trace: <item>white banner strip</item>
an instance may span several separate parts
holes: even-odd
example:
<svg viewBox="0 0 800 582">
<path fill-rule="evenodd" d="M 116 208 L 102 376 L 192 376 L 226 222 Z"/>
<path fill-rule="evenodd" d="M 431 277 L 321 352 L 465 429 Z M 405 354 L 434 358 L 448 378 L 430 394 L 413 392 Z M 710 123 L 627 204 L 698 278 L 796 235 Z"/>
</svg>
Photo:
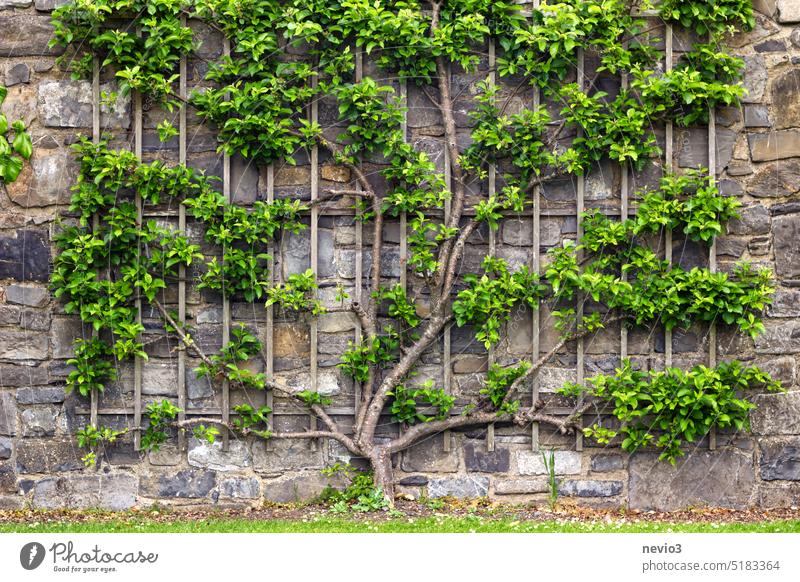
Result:
<svg viewBox="0 0 800 582">
<path fill-rule="evenodd" d="M 327 582 L 438 580 L 478 581 L 495 580 L 582 580 L 620 582 L 632 580 L 719 580 L 800 581 L 800 536 L 793 534 L 372 534 L 34 534 L 0 534 L 0 570 L 3 581 L 82 580 L 134 581 L 161 580 L 221 581 L 226 580 L 315 580 Z"/>
</svg>

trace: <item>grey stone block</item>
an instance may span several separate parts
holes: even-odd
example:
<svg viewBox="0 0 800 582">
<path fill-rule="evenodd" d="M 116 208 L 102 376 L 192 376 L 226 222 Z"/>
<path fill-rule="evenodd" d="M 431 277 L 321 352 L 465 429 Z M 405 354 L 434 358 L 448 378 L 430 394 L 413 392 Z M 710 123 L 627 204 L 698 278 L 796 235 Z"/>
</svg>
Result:
<svg viewBox="0 0 800 582">
<path fill-rule="evenodd" d="M 44 16 L 28 14 L 12 14 L 0 16 L 0 57 L 39 56 L 63 54 L 63 47 L 48 47 L 49 42 L 53 35 L 53 27 L 48 16 Z"/>
<path fill-rule="evenodd" d="M 545 493 L 549 491 L 549 483 L 545 478 L 539 479 L 508 479 L 495 481 L 494 489 L 494 493 L 498 495 L 521 495 Z"/>
<path fill-rule="evenodd" d="M 770 218 L 769 211 L 763 205 L 758 204 L 739 209 L 740 218 L 730 221 L 727 226 L 727 233 L 734 235 L 761 235 L 769 233 L 770 225 Z"/>
<path fill-rule="evenodd" d="M 193 438 L 189 442 L 188 461 L 192 466 L 220 471 L 233 471 L 252 466 L 252 455 L 245 441 L 231 439 L 228 451 L 223 451 L 222 440 L 218 439 L 213 444 Z"/>
<path fill-rule="evenodd" d="M 745 67 L 743 82 L 742 83 L 746 91 L 745 96 L 741 99 L 745 103 L 759 103 L 763 96 L 768 81 L 768 77 L 766 65 L 764 57 L 760 55 L 748 55 L 744 57 Z"/>
<path fill-rule="evenodd" d="M 9 459 L 13 452 L 13 442 L 10 438 L 0 437 L 0 459 Z"/>
<path fill-rule="evenodd" d="M 223 498 L 240 499 L 257 499 L 260 495 L 260 483 L 258 479 L 253 477 L 235 477 L 224 479 L 220 484 L 220 495 Z"/>
<path fill-rule="evenodd" d="M 749 134 L 748 141 L 753 161 L 761 162 L 786 159 L 789 158 L 800 157 L 800 130 L 796 129 L 787 129 L 781 130 L 771 131 L 767 133 Z"/>
<path fill-rule="evenodd" d="M 175 498 L 201 498 L 207 496 L 216 485 L 217 477 L 214 471 L 193 468 L 177 471 L 157 472 L 141 476 L 139 484 L 139 494 L 146 497 Z"/>
<path fill-rule="evenodd" d="M 761 443 L 760 475 L 762 479 L 768 481 L 779 480 L 800 481 L 800 437 L 787 439 L 771 440 Z"/>
<path fill-rule="evenodd" d="M 264 482 L 263 487 L 264 500 L 275 503 L 293 503 L 313 500 L 319 497 L 326 488 L 330 487 L 342 489 L 343 485 L 340 480 L 324 476 L 317 471 L 310 471 L 274 480 Z"/>
<path fill-rule="evenodd" d="M 720 449 L 715 451 L 695 451 L 677 461 L 675 466 L 659 460 L 657 453 L 637 453 L 632 456 L 629 465 L 629 505 L 631 509 L 670 511 L 700 505 L 736 508 L 743 508 L 749 505 L 756 485 L 752 454 L 732 449 Z"/>
<path fill-rule="evenodd" d="M 308 439 L 274 439 L 268 442 L 261 440 L 255 441 L 252 446 L 253 450 L 253 458 L 252 463 L 254 471 L 266 473 L 274 473 L 295 470 L 322 468 L 324 464 L 322 448 L 317 446 L 317 450 L 312 450 Z"/>
<path fill-rule="evenodd" d="M 510 459 L 510 454 L 508 448 L 497 448 L 493 451 L 487 451 L 483 442 L 467 442 L 464 447 L 464 454 L 466 470 L 470 472 L 497 473 L 509 471 Z"/>
<path fill-rule="evenodd" d="M 16 448 L 16 465 L 18 473 L 55 473 L 83 469 L 83 463 L 79 460 L 83 453 L 76 445 L 74 438 L 29 438 L 18 441 Z"/>
<path fill-rule="evenodd" d="M 624 468 L 624 461 L 622 455 L 616 454 L 603 454 L 591 456 L 591 470 L 595 472 L 608 472 L 620 470 Z"/>
<path fill-rule="evenodd" d="M 32 229 L 21 229 L 16 231 L 0 233 L 0 279 L 13 279 L 19 281 L 26 281 L 45 282 L 49 279 L 50 251 L 46 234 L 40 230 Z"/>
<path fill-rule="evenodd" d="M 0 463 L 0 493 L 16 493 L 18 489 L 17 476 L 13 469 L 13 467 L 6 463 Z"/>
<path fill-rule="evenodd" d="M 398 481 L 398 484 L 404 486 L 423 486 L 427 485 L 429 481 L 428 477 L 421 475 L 415 475 L 411 476 L 405 477 Z"/>
<path fill-rule="evenodd" d="M 32 366 L 20 363 L 15 365 L 0 365 L 0 378 L 2 378 L 2 386 L 9 387 L 32 386 L 46 384 L 49 382 L 49 374 L 47 368 L 43 366 Z"/>
<path fill-rule="evenodd" d="M 129 474 L 90 474 L 65 477 L 51 477 L 40 480 L 34 485 L 33 504 L 36 508 L 49 509 L 67 508 L 74 509 L 80 509 L 99 508 L 108 510 L 119 511 L 131 508 L 137 503 L 137 478 Z"/>
<path fill-rule="evenodd" d="M 777 21 L 781 23 L 795 23 L 800 22 L 800 4 L 795 0 L 777 0 L 776 4 L 778 12 L 777 15 Z"/>
<path fill-rule="evenodd" d="M 6 392 L 0 393 L 0 435 L 11 436 L 16 435 L 17 409 L 16 400 L 13 394 Z"/>
<path fill-rule="evenodd" d="M 788 289 L 778 289 L 773 296 L 773 303 L 769 310 L 770 317 L 779 318 L 789 318 L 800 317 L 800 290 Z"/>
<path fill-rule="evenodd" d="M 450 452 L 444 451 L 444 442 L 445 434 L 441 437 L 433 438 L 416 445 L 403 452 L 401 467 L 404 472 L 423 472 L 452 473 L 458 469 L 458 457 L 452 446 Z"/>
<path fill-rule="evenodd" d="M 43 207 L 68 204 L 71 196 L 70 189 L 77 175 L 77 164 L 69 151 L 60 149 L 49 149 L 35 148 L 29 164 L 25 165 L 17 180 L 10 184 L 6 185 L 6 190 L 11 200 L 16 204 L 25 208 L 34 207 Z"/>
<path fill-rule="evenodd" d="M 11 87 L 19 84 L 28 83 L 30 80 L 30 68 L 24 63 L 18 63 L 8 67 L 5 74 L 5 87 Z"/>
<path fill-rule="evenodd" d="M 800 353 L 800 322 L 792 320 L 775 322 L 768 320 L 765 324 L 765 332 L 755 338 L 755 348 L 758 353 L 781 355 Z"/>
<path fill-rule="evenodd" d="M 546 451 L 518 451 L 516 455 L 517 463 L 517 470 L 520 475 L 543 475 L 548 474 L 542 455 L 545 454 L 549 460 L 549 453 Z M 555 473 L 560 475 L 569 474 L 577 474 L 581 472 L 581 468 L 582 458 L 581 453 L 574 451 L 555 451 L 554 455 Z"/>
<path fill-rule="evenodd" d="M 800 434 L 800 392 L 791 392 L 787 394 L 765 394 L 756 396 L 754 400 L 756 407 L 751 413 L 751 425 L 754 433 L 764 435 L 795 435 Z"/>
<path fill-rule="evenodd" d="M 65 128 L 81 128 L 90 127 L 92 122 L 92 94 L 91 83 L 87 81 L 57 80 L 59 81 L 44 81 L 39 86 L 38 108 L 41 123 L 48 127 Z M 130 95 L 125 95 L 117 89 L 116 85 L 108 84 L 102 84 L 101 90 L 109 93 L 117 92 L 117 100 L 112 104 L 102 104 L 101 109 L 101 124 L 102 128 L 119 129 L 124 129 L 130 126 Z"/>
<path fill-rule="evenodd" d="M 618 495 L 623 491 L 623 483 L 619 481 L 581 480 L 570 480 L 559 484 L 559 492 L 561 495 L 577 497 L 610 497 Z"/>
<path fill-rule="evenodd" d="M 462 476 L 464 477 L 440 478 L 430 480 L 428 487 L 428 496 L 432 498 L 448 497 L 463 498 L 476 498 L 488 496 L 489 481 L 488 477 L 472 476 Z"/>
<path fill-rule="evenodd" d="M 24 387 L 17 389 L 16 397 L 19 404 L 27 405 L 34 404 L 60 403 L 65 400 L 66 396 L 64 387 L 58 386 L 39 386 L 35 387 Z"/>
<path fill-rule="evenodd" d="M 22 437 L 37 437 L 50 436 L 55 435 L 58 412 L 56 408 L 52 406 L 39 406 L 25 409 L 21 414 Z"/>
</svg>

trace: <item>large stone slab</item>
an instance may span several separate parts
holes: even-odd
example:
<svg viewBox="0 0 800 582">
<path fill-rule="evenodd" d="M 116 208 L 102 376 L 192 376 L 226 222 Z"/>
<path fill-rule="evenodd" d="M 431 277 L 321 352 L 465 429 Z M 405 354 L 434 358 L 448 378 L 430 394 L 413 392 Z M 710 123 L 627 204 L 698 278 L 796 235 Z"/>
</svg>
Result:
<svg viewBox="0 0 800 582">
<path fill-rule="evenodd" d="M 768 80 L 768 76 L 764 57 L 760 55 L 748 55 L 744 57 L 745 67 L 744 75 L 742 83 L 746 91 L 746 93 L 742 99 L 743 103 L 759 103 L 762 99 Z"/>
<path fill-rule="evenodd" d="M 46 287 L 28 284 L 10 284 L 5 289 L 6 302 L 33 307 L 42 307 L 49 301 L 49 293 Z"/>
<path fill-rule="evenodd" d="M 48 16 L 16 13 L 0 16 L 0 57 L 38 56 L 47 55 L 55 55 L 63 53 L 64 48 L 60 47 L 49 48 L 48 44 L 53 34 L 53 27 Z"/>
<path fill-rule="evenodd" d="M 47 368 L 43 366 L 34 366 L 21 363 L 14 365 L 0 365 L 0 378 L 2 378 L 2 385 L 5 387 L 15 387 L 37 385 L 47 384 L 49 381 L 49 374 Z"/>
<path fill-rule="evenodd" d="M 444 450 L 444 438 L 453 438 L 445 433 L 442 438 L 437 437 L 420 443 L 410 448 L 403 453 L 401 465 L 403 472 L 430 472 L 445 473 L 458 471 L 458 458 L 452 447 L 450 452 Z"/>
<path fill-rule="evenodd" d="M 753 400 L 758 407 L 751 412 L 751 426 L 754 433 L 764 435 L 800 435 L 800 392 L 796 391 L 785 394 L 767 394 L 759 395 Z"/>
<path fill-rule="evenodd" d="M 264 500 L 274 503 L 291 503 L 311 501 L 317 498 L 329 487 L 342 488 L 343 484 L 338 479 L 326 477 L 318 471 L 310 471 L 264 482 L 263 487 L 263 494 Z"/>
<path fill-rule="evenodd" d="M 773 296 L 773 303 L 769 309 L 769 316 L 776 318 L 793 318 L 800 317 L 800 290 L 794 289 L 778 289 Z"/>
<path fill-rule="evenodd" d="M 548 474 L 541 451 L 518 451 L 516 455 L 518 473 L 522 475 L 544 475 Z M 581 453 L 573 451 L 555 451 L 554 455 L 555 473 L 559 475 L 572 474 L 580 474 L 582 459 Z M 549 453 L 543 453 L 547 455 L 549 463 Z"/>
<path fill-rule="evenodd" d="M 260 481 L 254 477 L 231 477 L 223 480 L 220 484 L 220 497 L 228 499 L 257 499 L 260 495 Z"/>
<path fill-rule="evenodd" d="M 629 467 L 629 505 L 631 509 L 671 511 L 691 506 L 704 505 L 723 507 L 742 508 L 749 504 L 755 487 L 755 476 L 752 453 L 731 449 L 722 449 L 714 451 L 695 451 L 677 461 L 675 466 L 663 461 L 658 461 L 658 453 L 639 453 L 632 455 Z"/>
<path fill-rule="evenodd" d="M 230 439 L 228 451 L 223 451 L 223 444 L 220 438 L 212 444 L 192 438 L 189 445 L 188 459 L 189 465 L 219 471 L 233 471 L 248 467 L 252 464 L 252 457 L 246 441 Z"/>
<path fill-rule="evenodd" d="M 755 348 L 758 353 L 781 355 L 800 353 L 800 322 L 783 320 L 785 321 L 778 323 L 771 321 L 767 321 L 765 325 L 765 331 L 760 335 L 755 338 Z"/>
<path fill-rule="evenodd" d="M 80 459 L 85 453 L 78 448 L 73 438 L 33 438 L 21 439 L 17 445 L 16 461 L 17 473 L 53 473 L 78 470 L 84 467 Z"/>
<path fill-rule="evenodd" d="M 21 417 L 22 437 L 41 437 L 54 435 L 56 430 L 56 420 L 58 416 L 58 410 L 53 406 L 38 406 L 23 410 L 20 416 Z"/>
<path fill-rule="evenodd" d="M 777 21 L 781 23 L 795 23 L 800 22 L 800 3 L 795 0 L 777 0 L 776 4 L 778 12 L 777 15 Z"/>
<path fill-rule="evenodd" d="M 612 497 L 622 493 L 623 487 L 623 483 L 619 481 L 585 480 L 570 480 L 560 483 L 558 488 L 561 495 L 576 497 Z"/>
<path fill-rule="evenodd" d="M 766 133 L 752 134 L 748 134 L 748 141 L 753 161 L 761 162 L 778 160 L 796 157 L 800 157 L 800 130 L 794 129 L 786 129 Z"/>
<path fill-rule="evenodd" d="M 21 229 L 15 232 L 0 234 L 0 279 L 13 279 L 19 281 L 26 281 L 45 282 L 49 280 L 49 268 L 51 256 L 46 234 L 40 230 L 32 229 Z"/>
<path fill-rule="evenodd" d="M 800 68 L 793 68 L 775 79 L 772 84 L 772 104 L 776 129 L 792 127 L 800 127 Z M 800 2 L 794 2 L 797 7 L 800 14 Z"/>
<path fill-rule="evenodd" d="M 800 213 L 792 215 L 780 216 L 773 218 L 773 239 L 776 261 L 776 271 L 779 277 L 792 278 L 800 277 Z"/>
<path fill-rule="evenodd" d="M 82 128 L 91 127 L 92 121 L 92 92 L 91 83 L 87 81 L 57 80 L 59 81 L 44 81 L 39 86 L 38 108 L 41 123 L 46 126 L 60 128 L 66 127 L 73 128 Z M 102 84 L 101 90 L 109 93 L 117 91 L 117 98 L 111 106 L 104 103 L 101 107 L 101 126 L 105 128 L 118 129 L 124 129 L 130 126 L 130 96 L 121 94 L 115 85 L 109 84 Z"/>
<path fill-rule="evenodd" d="M 781 198 L 788 197 L 800 191 L 800 160 L 793 159 L 791 160 L 783 160 L 770 164 L 765 164 L 750 181 L 747 187 L 747 192 L 751 195 L 758 198 Z M 771 210 L 776 214 L 774 206 Z"/>
<path fill-rule="evenodd" d="M 321 446 L 313 451 L 310 445 L 311 441 L 307 439 L 274 439 L 268 442 L 260 440 L 253 443 L 253 456 L 252 461 L 253 469 L 258 472 L 273 473 L 294 470 L 321 468 L 325 465 Z"/>
<path fill-rule="evenodd" d="M 136 476 L 129 474 L 88 474 L 62 477 L 51 477 L 40 480 L 34 485 L 33 504 L 36 508 L 49 509 L 86 509 L 95 508 L 118 511 L 131 508 L 136 504 L 138 482 Z"/>
<path fill-rule="evenodd" d="M 35 404 L 60 403 L 64 401 L 66 396 L 64 387 L 58 386 L 38 386 L 34 387 L 23 387 L 18 389 L 16 395 L 18 403 L 26 405 Z"/>
<path fill-rule="evenodd" d="M 770 439 L 761 443 L 760 475 L 763 480 L 772 481 L 777 480 L 800 481 L 800 437 L 784 439 Z"/>
<path fill-rule="evenodd" d="M 621 470 L 624 468 L 624 460 L 621 454 L 601 454 L 592 456 L 591 461 L 591 470 L 595 472 L 611 472 Z"/>
<path fill-rule="evenodd" d="M 542 478 L 538 479 L 505 479 L 495 481 L 494 492 L 497 495 L 524 495 L 544 493 L 549 491 L 549 484 L 547 479 Z"/>
<path fill-rule="evenodd" d="M 768 209 L 760 204 L 740 208 L 739 212 L 740 218 L 735 220 L 730 221 L 727 225 L 727 233 L 733 235 L 764 235 L 769 233 L 770 225 L 770 217 Z"/>
<path fill-rule="evenodd" d="M 489 482 L 488 477 L 474 476 L 465 476 L 461 477 L 431 479 L 428 484 L 428 496 L 432 498 L 448 497 L 463 498 L 475 498 L 484 497 L 488 494 Z"/>
<path fill-rule="evenodd" d="M 465 468 L 469 472 L 500 473 L 509 471 L 510 459 L 510 453 L 507 448 L 499 447 L 492 451 L 487 451 L 484 442 L 467 442 L 464 447 Z"/>
<path fill-rule="evenodd" d="M 178 471 L 161 471 L 142 476 L 139 485 L 139 492 L 142 496 L 159 498 L 186 498 L 195 499 L 205 497 L 215 487 L 217 479 L 215 471 L 191 468 Z"/>
<path fill-rule="evenodd" d="M 29 163 L 25 164 L 21 173 L 16 181 L 5 186 L 10 199 L 16 204 L 24 208 L 68 204 L 71 196 L 70 188 L 77 174 L 77 166 L 68 150 L 35 148 Z"/>
</svg>

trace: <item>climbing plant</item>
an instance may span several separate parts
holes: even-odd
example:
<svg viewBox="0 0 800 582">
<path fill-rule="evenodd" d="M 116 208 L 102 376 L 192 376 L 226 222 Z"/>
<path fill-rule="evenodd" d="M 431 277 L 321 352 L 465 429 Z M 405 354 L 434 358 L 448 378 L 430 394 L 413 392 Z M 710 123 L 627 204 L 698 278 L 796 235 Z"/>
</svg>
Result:
<svg viewBox="0 0 800 582">
<path fill-rule="evenodd" d="M 115 375 L 110 359 L 147 358 L 133 304 L 138 297 L 160 314 L 165 328 L 200 360 L 197 375 L 249 389 L 271 390 L 304 406 L 322 425 L 306 431 L 282 432 L 269 424 L 269 407 L 238 406 L 231 424 L 208 418 L 178 422 L 178 409 L 168 401 L 150 405 L 141 441 L 145 450 L 160 447 L 172 426 L 212 442 L 223 430 L 263 438 L 330 438 L 371 464 L 377 486 L 390 501 L 393 490 L 392 455 L 444 430 L 477 425 L 548 423 L 565 433 L 580 431 L 602 443 L 621 435 L 625 450 L 654 445 L 669 462 L 714 427 L 747 428 L 747 389 L 781 389 L 764 371 L 735 362 L 683 371 L 643 372 L 626 360 L 615 374 L 592 377 L 584 386 L 566 385 L 561 392 L 579 402 L 569 416 L 546 415 L 546 401 L 524 402 L 523 389 L 568 344 L 612 325 L 683 328 L 698 324 L 725 324 L 754 337 L 764 330 L 761 318 L 774 290 L 770 272 L 741 263 L 728 275 L 697 266 L 688 271 L 661 258 L 652 236 L 669 229 L 707 245 L 737 216 L 737 201 L 722 196 L 704 170 L 664 176 L 657 187 L 641 191 L 637 216 L 616 221 L 587 210 L 581 236 L 549 251 L 542 274 L 488 255 L 476 272 L 462 273 L 466 245 L 481 226 L 496 231 L 505 216 L 529 209 L 532 189 L 565 176 L 585 173 L 604 158 L 639 170 L 661 154 L 652 127 L 667 120 L 684 126 L 706 122 L 710 106 L 735 104 L 744 91 L 737 81 L 742 65 L 718 45 L 732 26 L 752 27 L 750 2 L 735 0 L 661 2 L 661 17 L 709 36 L 667 73 L 658 68 L 664 57 L 638 13 L 650 6 L 637 0 L 545 0 L 527 17 L 516 3 L 491 0 L 384 1 L 364 0 L 128 0 L 76 1 L 54 12 L 55 40 L 83 56 L 70 60 L 76 76 L 88 74 L 94 55 L 121 80 L 121 88 L 150 94 L 170 108 L 179 102 L 218 127 L 221 150 L 260 163 L 294 163 L 300 151 L 318 147 L 352 174 L 355 187 L 326 190 L 313 202 L 284 199 L 241 207 L 226 201 L 208 178 L 182 165 L 142 162 L 130 153 L 84 140 L 73 146 L 81 165 L 70 208 L 77 219 L 59 235 L 52 285 L 68 313 L 76 313 L 99 332 L 98 338 L 77 342 L 68 388 L 87 394 L 101 390 Z M 327 311 L 317 298 L 314 271 L 291 275 L 283 284 L 270 283 L 268 247 L 283 233 L 305 229 L 303 217 L 313 204 L 340 198 L 351 199 L 372 237 L 369 295 L 359 303 L 339 288 L 336 309 L 356 315 L 364 335 L 341 354 L 340 371 L 362 385 L 355 420 L 346 426 L 325 412 L 331 399 L 310 389 L 296 390 L 246 366 L 263 348 L 252 329 L 236 328 L 219 353 L 205 353 L 188 328 L 163 306 L 162 291 L 177 278 L 178 265 L 199 269 L 198 287 L 315 317 Z M 469 326 L 486 349 L 498 345 L 514 312 L 546 304 L 551 308 L 560 339 L 537 360 L 492 365 L 478 394 L 462 405 L 442 384 L 412 382 L 423 356 L 449 325 Z M 404 105 L 393 88 L 370 76 L 356 78 L 356 56 L 360 53 L 385 73 L 419 87 L 440 113 L 451 173 L 446 177 L 429 155 L 405 141 Z M 184 100 L 176 94 L 176 63 L 197 45 L 181 17 L 200 18 L 228 39 L 231 51 L 208 65 L 208 87 Z M 476 74 L 488 42 L 497 44 L 496 75 L 509 86 L 502 90 L 488 79 L 478 84 L 469 146 L 461 147 L 454 115 L 453 69 Z M 403 212 L 410 224 L 408 267 L 424 289 L 426 299 L 382 278 L 384 227 Z M 179 203 L 205 227 L 205 242 L 217 252 L 206 253 L 173 228 L 137 218 L 133 193 L 147 206 L 166 200 Z M 611 95 L 570 82 L 579 50 L 596 57 L 599 75 L 627 75 L 630 85 Z M 328 95 L 338 103 L 337 136 L 306 116 L 310 102 Z M 579 416 L 602 401 L 611 403 L 620 428 L 582 427 Z M 469 184 L 487 178 L 491 163 L 500 168 L 497 191 L 473 201 Z M 542 106 L 508 111 L 520 91 L 532 87 L 543 92 Z M 379 417 L 386 412 L 406 428 L 395 438 L 377 436 Z M 80 436 L 90 450 L 119 436 L 92 426 Z M 360 163 L 380 156 L 382 190 Z M 571 305 L 589 298 L 602 307 L 579 317 Z M 128 16 L 132 25 L 115 31 L 113 23 Z M 158 132 L 166 140 L 175 132 L 164 124 Z"/>
</svg>

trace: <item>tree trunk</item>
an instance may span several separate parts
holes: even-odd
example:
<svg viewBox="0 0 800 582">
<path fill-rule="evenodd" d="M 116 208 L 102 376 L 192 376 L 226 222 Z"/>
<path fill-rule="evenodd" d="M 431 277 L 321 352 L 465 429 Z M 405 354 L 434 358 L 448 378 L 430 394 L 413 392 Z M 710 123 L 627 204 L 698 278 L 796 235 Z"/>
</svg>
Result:
<svg viewBox="0 0 800 582">
<path fill-rule="evenodd" d="M 377 447 L 369 457 L 372 469 L 375 486 L 382 490 L 386 499 L 390 506 L 394 506 L 394 477 L 391 452 L 387 449 L 382 447 Z"/>
</svg>

